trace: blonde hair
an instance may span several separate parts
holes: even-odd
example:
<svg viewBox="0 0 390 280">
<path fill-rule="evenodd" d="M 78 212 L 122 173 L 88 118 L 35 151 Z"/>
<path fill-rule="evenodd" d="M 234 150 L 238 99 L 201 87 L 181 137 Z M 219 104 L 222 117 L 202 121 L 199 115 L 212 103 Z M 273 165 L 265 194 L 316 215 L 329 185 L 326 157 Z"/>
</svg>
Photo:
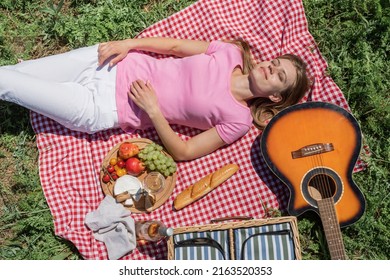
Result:
<svg viewBox="0 0 390 280">
<path fill-rule="evenodd" d="M 305 62 L 298 56 L 291 54 L 285 54 L 278 57 L 280 59 L 286 59 L 292 62 L 297 72 L 297 77 L 293 84 L 280 93 L 281 100 L 277 102 L 273 102 L 268 98 L 256 98 L 250 101 L 249 105 L 255 126 L 262 130 L 273 116 L 283 109 L 298 103 L 302 99 L 309 87 L 310 81 L 307 75 Z M 252 70 L 255 65 L 251 58 L 249 43 L 241 39 L 230 41 L 228 41 L 240 47 L 242 51 L 243 65 L 243 73 L 247 74 Z"/>
</svg>

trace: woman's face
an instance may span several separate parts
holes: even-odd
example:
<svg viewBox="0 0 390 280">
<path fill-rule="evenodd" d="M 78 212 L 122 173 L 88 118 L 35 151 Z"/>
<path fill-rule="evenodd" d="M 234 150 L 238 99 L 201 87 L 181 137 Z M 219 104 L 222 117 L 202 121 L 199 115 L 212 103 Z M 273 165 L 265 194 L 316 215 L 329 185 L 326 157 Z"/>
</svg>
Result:
<svg viewBox="0 0 390 280">
<path fill-rule="evenodd" d="M 295 67 L 291 61 L 287 59 L 277 58 L 271 61 L 265 61 L 258 64 L 253 68 L 249 75 L 250 86 L 252 91 L 256 97 L 267 97 L 275 102 L 279 101 L 280 99 L 280 93 L 284 90 L 293 85 L 297 77 L 297 72 Z M 275 98 L 279 99 L 279 100 L 273 100 Z"/>
</svg>

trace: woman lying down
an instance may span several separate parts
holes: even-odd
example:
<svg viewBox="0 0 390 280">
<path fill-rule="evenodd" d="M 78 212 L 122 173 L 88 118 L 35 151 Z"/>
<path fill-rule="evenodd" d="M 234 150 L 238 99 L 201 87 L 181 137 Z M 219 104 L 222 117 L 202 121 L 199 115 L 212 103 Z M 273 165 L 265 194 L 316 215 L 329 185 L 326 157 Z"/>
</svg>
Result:
<svg viewBox="0 0 390 280">
<path fill-rule="evenodd" d="M 89 133 L 119 127 L 126 132 L 154 127 L 165 147 L 175 160 L 190 160 L 206 155 L 227 144 L 231 144 L 248 132 L 253 122 L 260 128 L 264 127 L 264 123 L 269 114 L 299 102 L 307 90 L 309 82 L 306 73 L 306 66 L 300 58 L 294 55 L 286 54 L 269 61 L 252 64 L 248 45 L 242 41 L 214 41 L 210 42 L 167 38 L 143 38 L 108 42 L 60 54 L 23 62 L 10 66 L 0 67 L 0 99 L 14 103 L 48 117 L 73 130 Z M 187 141 L 182 140 L 171 128 L 170 124 L 184 125 L 202 130 L 202 132 Z M 157 59 L 147 54 L 149 52 L 171 55 L 175 58 Z"/>
</svg>

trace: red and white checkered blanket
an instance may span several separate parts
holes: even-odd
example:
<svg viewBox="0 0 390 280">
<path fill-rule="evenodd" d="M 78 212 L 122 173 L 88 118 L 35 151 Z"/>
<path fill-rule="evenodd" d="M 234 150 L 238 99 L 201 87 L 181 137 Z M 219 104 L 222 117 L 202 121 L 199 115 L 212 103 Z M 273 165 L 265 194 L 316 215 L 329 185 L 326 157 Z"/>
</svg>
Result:
<svg viewBox="0 0 390 280">
<path fill-rule="evenodd" d="M 349 110 L 348 105 L 341 91 L 329 76 L 325 75 L 327 64 L 318 49 L 314 40 L 309 32 L 302 2 L 298 0 L 259 0 L 225 1 L 200 0 L 187 8 L 147 28 L 139 37 L 164 36 L 206 40 L 242 38 L 251 44 L 253 54 L 256 60 L 268 60 L 287 52 L 297 54 L 307 62 L 310 75 L 316 80 L 312 89 L 312 100 L 331 102 Z M 268 169 L 260 153 L 260 132 L 253 126 L 248 134 L 238 141 L 205 157 L 192 161 L 179 163 L 177 182 L 172 195 L 163 206 L 149 214 L 133 214 L 134 220 L 151 219 L 160 220 L 172 227 L 209 223 L 211 219 L 229 216 L 246 215 L 258 218 L 264 217 L 265 213 L 264 205 L 269 208 L 286 209 L 288 198 L 288 190 Z M 96 210 L 104 196 L 99 181 L 99 172 L 104 155 L 116 144 L 129 138 L 140 137 L 158 141 L 157 135 L 153 129 L 132 135 L 125 134 L 119 129 L 89 135 L 68 130 L 50 119 L 32 112 L 31 116 L 32 124 L 37 136 L 37 144 L 39 151 L 39 168 L 42 187 L 53 216 L 56 234 L 71 241 L 85 259 L 107 259 L 108 256 L 104 244 L 94 239 L 92 232 L 83 224 L 86 213 Z M 240 167 L 239 172 L 209 195 L 178 212 L 172 211 L 172 203 L 177 194 L 199 179 L 227 163 L 237 163 Z M 124 259 L 166 259 L 167 255 L 166 242 L 161 242 L 140 247 L 124 257 Z M 184 127 L 172 126 L 184 138 L 193 136 L 200 131 Z"/>
</svg>

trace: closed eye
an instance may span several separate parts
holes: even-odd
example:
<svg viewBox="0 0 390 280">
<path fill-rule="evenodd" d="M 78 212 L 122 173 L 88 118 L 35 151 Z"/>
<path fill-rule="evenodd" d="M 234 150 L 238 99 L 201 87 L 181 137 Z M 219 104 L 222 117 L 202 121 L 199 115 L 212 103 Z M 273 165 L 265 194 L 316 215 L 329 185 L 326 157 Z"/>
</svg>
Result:
<svg viewBox="0 0 390 280">
<path fill-rule="evenodd" d="M 279 59 L 275 59 L 270 62 L 275 66 L 279 66 L 280 64 L 280 60 Z"/>
<path fill-rule="evenodd" d="M 286 75 L 284 71 L 284 70 L 279 69 L 278 77 L 281 82 L 284 83 L 286 82 Z M 276 67 L 276 66 L 280 66 L 280 61 L 279 59 L 275 59 L 271 61 L 272 65 Z"/>
</svg>

